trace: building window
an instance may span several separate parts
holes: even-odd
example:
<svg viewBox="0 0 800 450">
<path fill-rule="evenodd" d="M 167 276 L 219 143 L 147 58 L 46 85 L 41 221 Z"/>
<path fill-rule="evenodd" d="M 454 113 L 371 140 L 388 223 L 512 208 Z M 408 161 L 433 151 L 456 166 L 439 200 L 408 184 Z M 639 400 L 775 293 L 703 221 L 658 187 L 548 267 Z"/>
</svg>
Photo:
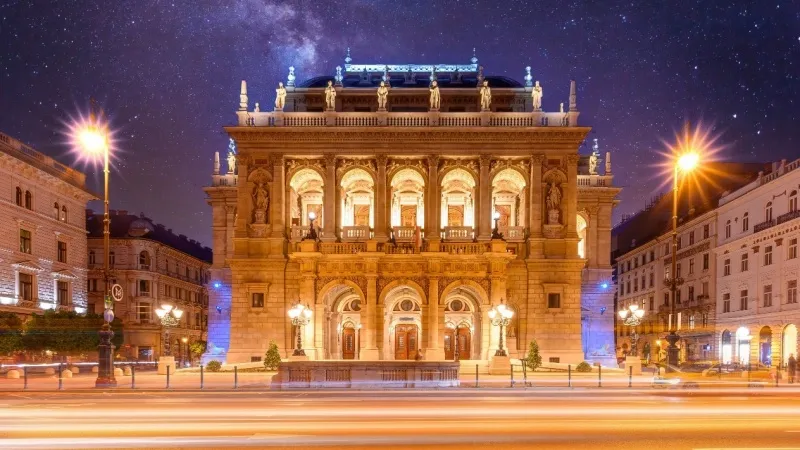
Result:
<svg viewBox="0 0 800 450">
<path fill-rule="evenodd" d="M 703 269 L 704 271 L 709 269 L 709 261 L 710 257 L 708 253 L 704 253 L 706 254 L 703 254 Z"/>
<path fill-rule="evenodd" d="M 689 261 L 689 267 L 688 272 L 690 275 L 694 273 L 694 268 L 695 264 L 694 262 L 694 258 L 690 258 Z"/>
<path fill-rule="evenodd" d="M 149 253 L 146 251 L 141 251 L 139 255 L 139 269 L 142 270 L 149 270 L 150 268 L 151 259 Z"/>
<path fill-rule="evenodd" d="M 58 202 L 55 202 L 54 205 L 54 215 L 56 220 L 58 220 L 60 217 L 60 206 Z"/>
<path fill-rule="evenodd" d="M 725 227 L 725 238 L 730 238 L 731 234 L 731 221 L 729 220 L 727 220 Z"/>
<path fill-rule="evenodd" d="M 32 210 L 32 194 L 30 191 L 26 191 L 25 194 L 25 208 L 31 210 Z"/>
<path fill-rule="evenodd" d="M 689 286 L 688 289 L 688 301 L 693 301 L 695 297 L 694 288 L 694 286 Z"/>
<path fill-rule="evenodd" d="M 798 242 L 797 238 L 796 238 L 789 240 L 788 255 L 788 259 L 796 259 L 797 257 L 797 246 Z"/>
<path fill-rule="evenodd" d="M 789 280 L 787 283 L 787 303 L 792 304 L 797 304 L 797 280 Z"/>
<path fill-rule="evenodd" d="M 631 262 L 629 259 L 626 263 L 626 272 L 630 271 L 631 269 Z"/>
<path fill-rule="evenodd" d="M 664 255 L 669 255 L 670 253 L 670 246 L 669 244 L 665 244 L 664 247 Z"/>
<path fill-rule="evenodd" d="M 149 324 L 151 320 L 152 314 L 152 308 L 151 303 L 147 302 L 139 302 L 137 306 L 137 315 L 139 323 L 144 324 Z"/>
<path fill-rule="evenodd" d="M 670 302 L 670 300 L 669 293 L 664 292 L 664 306 L 669 306 Z"/>
<path fill-rule="evenodd" d="M 723 296 L 723 313 L 727 313 L 731 311 L 731 308 L 730 293 L 724 293 Z"/>
<path fill-rule="evenodd" d="M 88 262 L 91 266 L 92 265 L 96 264 L 96 254 L 94 250 L 90 250 L 89 253 L 88 258 Z"/>
<path fill-rule="evenodd" d="M 741 259 L 740 270 L 742 272 L 747 272 L 749 268 L 748 253 L 745 253 L 741 255 Z"/>
<path fill-rule="evenodd" d="M 635 279 L 634 277 L 633 288 L 634 288 L 633 290 L 634 292 L 638 292 L 639 286 L 639 279 L 637 276 Z"/>
<path fill-rule="evenodd" d="M 644 274 L 643 273 L 641 280 L 641 289 L 644 290 L 645 288 L 646 279 L 646 275 Z"/>
<path fill-rule="evenodd" d="M 652 295 L 650 295 L 648 301 L 649 299 L 649 310 L 652 311 L 656 308 L 653 307 L 655 306 L 654 301 L 654 296 Z"/>
<path fill-rule="evenodd" d="M 742 220 L 742 232 L 747 232 L 749 229 L 749 218 L 748 213 L 744 213 Z"/>
<path fill-rule="evenodd" d="M 707 239 L 709 237 L 710 233 L 710 226 L 709 224 L 705 224 L 703 230 L 703 239 Z"/>
<path fill-rule="evenodd" d="M 790 194 L 789 199 L 789 212 L 794 212 L 798 210 L 797 190 L 793 190 Z"/>
<path fill-rule="evenodd" d="M 689 234 L 689 245 L 693 245 L 695 242 L 695 232 L 693 231 L 692 230 Z"/>
<path fill-rule="evenodd" d="M 24 253 L 31 254 L 32 250 L 32 243 L 31 232 L 27 230 L 20 230 L 20 252 Z"/>
<path fill-rule="evenodd" d="M 626 282 L 626 287 L 625 291 L 630 294 L 631 293 L 630 280 L 629 280 L 627 281 Z"/>
<path fill-rule="evenodd" d="M 680 250 L 682 249 L 682 236 L 679 236 L 677 239 L 677 249 Z"/>
<path fill-rule="evenodd" d="M 688 326 L 689 330 L 694 330 L 695 328 L 695 315 L 693 314 L 692 313 L 689 317 L 689 324 Z"/>
<path fill-rule="evenodd" d="M 676 304 L 681 304 L 681 296 L 682 290 L 679 288 L 678 288 L 675 293 L 675 300 Z"/>
<path fill-rule="evenodd" d="M 21 300 L 32 301 L 33 299 L 34 276 L 30 274 L 24 273 L 19 273 L 19 290 L 18 294 Z"/>
<path fill-rule="evenodd" d="M 764 266 L 768 266 L 772 264 L 772 246 L 767 246 L 765 247 L 764 256 Z"/>
<path fill-rule="evenodd" d="M 87 290 L 90 292 L 97 292 L 98 290 L 98 279 L 87 279 Z"/>
<path fill-rule="evenodd" d="M 22 207 L 23 205 L 23 195 L 22 191 L 20 187 L 16 187 L 15 197 L 15 201 L 16 205 Z"/>
<path fill-rule="evenodd" d="M 748 310 L 748 290 L 741 290 L 740 293 L 740 310 Z"/>
<path fill-rule="evenodd" d="M 560 308 L 560 293 L 549 293 L 548 296 L 548 308 Z"/>
<path fill-rule="evenodd" d="M 656 251 L 652 250 L 650 252 L 650 258 L 649 258 L 651 262 L 655 260 L 655 252 Z"/>
<path fill-rule="evenodd" d="M 70 305 L 69 292 L 69 283 L 64 281 L 57 281 L 57 304 L 63 306 Z"/>
<path fill-rule="evenodd" d="M 651 269 L 651 271 L 649 275 L 649 287 L 652 288 L 654 287 L 654 274 Z"/>
<path fill-rule="evenodd" d="M 765 221 L 769 222 L 770 221 L 771 221 L 773 217 L 772 202 L 768 202 L 765 208 Z"/>
<path fill-rule="evenodd" d="M 726 259 L 724 260 L 723 271 L 723 276 L 729 276 L 731 272 L 730 269 L 730 259 Z"/>
<path fill-rule="evenodd" d="M 67 220 L 67 207 L 64 205 L 62 205 L 60 221 L 66 222 Z"/>
<path fill-rule="evenodd" d="M 634 258 L 634 269 L 638 268 L 639 264 L 639 261 L 638 256 Z"/>
<path fill-rule="evenodd" d="M 110 251 L 109 254 L 109 264 L 112 269 L 115 265 L 116 260 L 115 257 L 115 253 L 114 251 Z"/>
<path fill-rule="evenodd" d="M 771 307 L 772 305 L 772 285 L 764 285 L 763 288 L 763 306 L 766 307 Z"/>
<path fill-rule="evenodd" d="M 708 294 L 709 290 L 708 291 L 709 286 L 709 282 L 705 281 L 702 284 L 702 288 L 701 295 L 705 297 L 706 297 L 710 294 Z"/>
<path fill-rule="evenodd" d="M 138 283 L 138 295 L 141 296 L 149 297 L 151 293 L 151 289 L 150 280 L 139 280 Z"/>
<path fill-rule="evenodd" d="M 257 308 L 263 308 L 264 306 L 264 293 L 252 293 L 251 295 L 252 303 L 252 307 Z"/>
<path fill-rule="evenodd" d="M 679 262 L 676 266 L 676 278 L 681 278 L 682 268 L 681 264 Z"/>
<path fill-rule="evenodd" d="M 65 242 L 59 241 L 57 243 L 58 262 L 65 263 L 67 263 L 67 245 Z"/>
</svg>

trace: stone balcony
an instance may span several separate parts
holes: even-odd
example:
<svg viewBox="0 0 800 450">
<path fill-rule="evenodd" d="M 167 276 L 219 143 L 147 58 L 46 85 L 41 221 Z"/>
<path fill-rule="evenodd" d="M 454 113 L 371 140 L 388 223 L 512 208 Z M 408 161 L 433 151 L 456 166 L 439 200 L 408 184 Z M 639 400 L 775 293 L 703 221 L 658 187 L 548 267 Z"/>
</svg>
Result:
<svg viewBox="0 0 800 450">
<path fill-rule="evenodd" d="M 362 253 L 383 253 L 389 255 L 413 255 L 423 253 L 444 253 L 452 255 L 482 255 L 489 252 L 498 253 L 513 253 L 506 242 L 502 240 L 482 242 L 423 242 L 421 246 L 411 243 L 382 243 L 372 240 L 365 242 L 318 242 L 308 240 L 290 245 L 290 252 L 302 252 L 306 253 L 317 252 L 324 255 L 356 255 Z"/>
<path fill-rule="evenodd" d="M 421 112 L 390 112 L 386 111 L 368 112 L 339 112 L 335 111 L 315 112 L 285 112 L 281 111 L 263 112 L 238 111 L 238 125 L 257 127 L 474 127 L 528 128 L 533 127 L 576 127 L 578 112 L 490 112 L 441 112 L 437 111 Z"/>
</svg>

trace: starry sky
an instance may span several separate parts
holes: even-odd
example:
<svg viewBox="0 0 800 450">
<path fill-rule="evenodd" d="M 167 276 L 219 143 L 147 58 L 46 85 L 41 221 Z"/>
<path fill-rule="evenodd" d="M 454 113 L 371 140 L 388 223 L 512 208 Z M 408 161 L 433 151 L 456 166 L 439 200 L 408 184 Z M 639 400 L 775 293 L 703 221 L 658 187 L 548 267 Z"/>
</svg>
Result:
<svg viewBox="0 0 800 450">
<path fill-rule="evenodd" d="M 0 130 L 63 162 L 85 170 L 91 186 L 100 192 L 101 172 L 71 156 L 64 134 L 68 118 L 87 113 L 91 96 L 104 108 L 117 132 L 118 147 L 112 172 L 111 207 L 148 215 L 157 222 L 209 245 L 211 241 L 211 214 L 201 187 L 209 185 L 214 151 L 225 152 L 228 140 L 221 126 L 234 124 L 240 80 L 247 79 L 251 103 L 272 104 L 275 84 L 285 79 L 289 65 L 295 65 L 298 80 L 335 72 L 349 45 L 354 63 L 468 63 L 474 47 L 486 74 L 523 78 L 527 64 L 546 90 L 542 108 L 552 111 L 568 99 L 569 79 L 577 80 L 581 124 L 591 126 L 603 152 L 611 151 L 616 184 L 625 187 L 615 217 L 641 209 L 663 186 L 653 167 L 663 160 L 664 143 L 688 120 L 708 123 L 725 148 L 716 157 L 723 160 L 764 161 L 800 158 L 800 2 L 790 0 L 738 1 L 592 1 L 348 0 L 333 1 L 207 0 L 138 0 L 134 1 L 2 0 L 0 4 Z"/>
</svg>

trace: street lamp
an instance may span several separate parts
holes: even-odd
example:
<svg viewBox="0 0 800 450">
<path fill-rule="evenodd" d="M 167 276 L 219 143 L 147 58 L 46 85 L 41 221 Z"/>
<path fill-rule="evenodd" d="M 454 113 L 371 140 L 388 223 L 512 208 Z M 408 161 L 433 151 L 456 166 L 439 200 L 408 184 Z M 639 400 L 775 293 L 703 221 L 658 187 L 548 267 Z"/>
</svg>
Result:
<svg viewBox="0 0 800 450">
<path fill-rule="evenodd" d="M 503 235 L 499 232 L 499 220 L 501 216 L 501 214 L 497 211 L 496 210 L 493 214 L 494 226 L 493 231 L 492 229 L 491 239 L 503 239 Z"/>
<path fill-rule="evenodd" d="M 503 330 L 510 322 L 514 314 L 514 312 L 506 307 L 501 299 L 500 304 L 492 307 L 488 314 L 491 323 L 495 326 L 499 326 L 500 337 L 499 338 L 499 347 L 494 356 L 507 356 L 507 354 L 503 347 L 504 341 Z"/>
<path fill-rule="evenodd" d="M 680 338 L 677 333 L 677 321 L 676 308 L 677 290 L 684 280 L 677 276 L 677 235 L 679 180 L 679 176 L 682 171 L 686 175 L 696 168 L 700 160 L 698 153 L 691 148 L 681 154 L 674 163 L 673 172 L 673 206 L 671 243 L 672 243 L 670 276 L 665 281 L 665 285 L 669 287 L 671 295 L 670 322 L 670 329 L 669 333 L 665 338 L 668 343 L 668 359 L 667 370 L 672 371 L 678 366 L 679 352 L 677 345 Z"/>
<path fill-rule="evenodd" d="M 618 314 L 621 320 L 622 319 L 624 324 L 633 328 L 633 332 L 631 340 L 631 356 L 637 356 L 637 346 L 638 336 L 635 327 L 639 325 L 645 314 L 645 310 L 639 308 L 639 306 L 635 304 L 631 304 L 625 309 L 619 311 Z"/>
<path fill-rule="evenodd" d="M 104 209 L 103 232 L 104 257 L 103 274 L 105 288 L 104 301 L 104 322 L 99 332 L 100 340 L 98 347 L 98 375 L 94 385 L 99 388 L 105 388 L 116 387 L 117 383 L 114 374 L 113 360 L 114 356 L 114 347 L 111 341 L 114 335 L 109 323 L 114 320 L 113 303 L 110 282 L 110 260 L 109 175 L 110 133 L 101 113 L 99 119 L 95 114 L 95 103 L 92 99 L 89 120 L 72 125 L 72 136 L 73 146 L 80 152 L 92 159 L 102 158 L 104 170 Z"/>
<path fill-rule="evenodd" d="M 303 239 L 304 240 L 312 240 L 317 241 L 317 233 L 314 226 L 314 222 L 317 217 L 316 212 L 312 211 L 308 213 L 308 218 L 310 222 L 309 231 Z"/>
<path fill-rule="evenodd" d="M 292 355 L 293 356 L 306 356 L 302 347 L 301 328 L 309 322 L 313 312 L 307 305 L 305 306 L 298 302 L 288 311 L 288 315 L 291 320 L 291 323 L 297 327 L 297 336 L 296 347 Z"/>
<path fill-rule="evenodd" d="M 188 337 L 185 336 L 181 338 L 182 344 L 183 344 L 181 350 L 181 365 L 185 367 L 186 366 L 185 361 L 186 363 L 186 356 L 189 356 L 188 345 Z"/>
<path fill-rule="evenodd" d="M 164 352 L 165 356 L 171 356 L 170 351 L 170 328 L 177 326 L 184 312 L 178 308 L 164 302 L 161 307 L 155 310 L 156 315 L 160 320 L 165 331 L 164 348 Z"/>
</svg>

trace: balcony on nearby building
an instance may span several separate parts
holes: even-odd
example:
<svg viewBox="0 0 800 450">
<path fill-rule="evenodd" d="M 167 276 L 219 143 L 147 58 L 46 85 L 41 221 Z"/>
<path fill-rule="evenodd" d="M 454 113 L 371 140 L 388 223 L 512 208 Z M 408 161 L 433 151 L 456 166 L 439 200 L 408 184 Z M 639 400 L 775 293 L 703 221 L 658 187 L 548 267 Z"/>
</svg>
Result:
<svg viewBox="0 0 800 450">
<path fill-rule="evenodd" d="M 753 227 L 754 233 L 757 233 L 772 227 L 776 225 L 775 220 L 773 219 L 771 220 L 765 221 L 756 225 Z"/>
<path fill-rule="evenodd" d="M 796 218 L 800 217 L 800 209 L 793 211 L 778 216 L 777 220 L 777 224 L 781 224 L 787 222 Z"/>
</svg>

